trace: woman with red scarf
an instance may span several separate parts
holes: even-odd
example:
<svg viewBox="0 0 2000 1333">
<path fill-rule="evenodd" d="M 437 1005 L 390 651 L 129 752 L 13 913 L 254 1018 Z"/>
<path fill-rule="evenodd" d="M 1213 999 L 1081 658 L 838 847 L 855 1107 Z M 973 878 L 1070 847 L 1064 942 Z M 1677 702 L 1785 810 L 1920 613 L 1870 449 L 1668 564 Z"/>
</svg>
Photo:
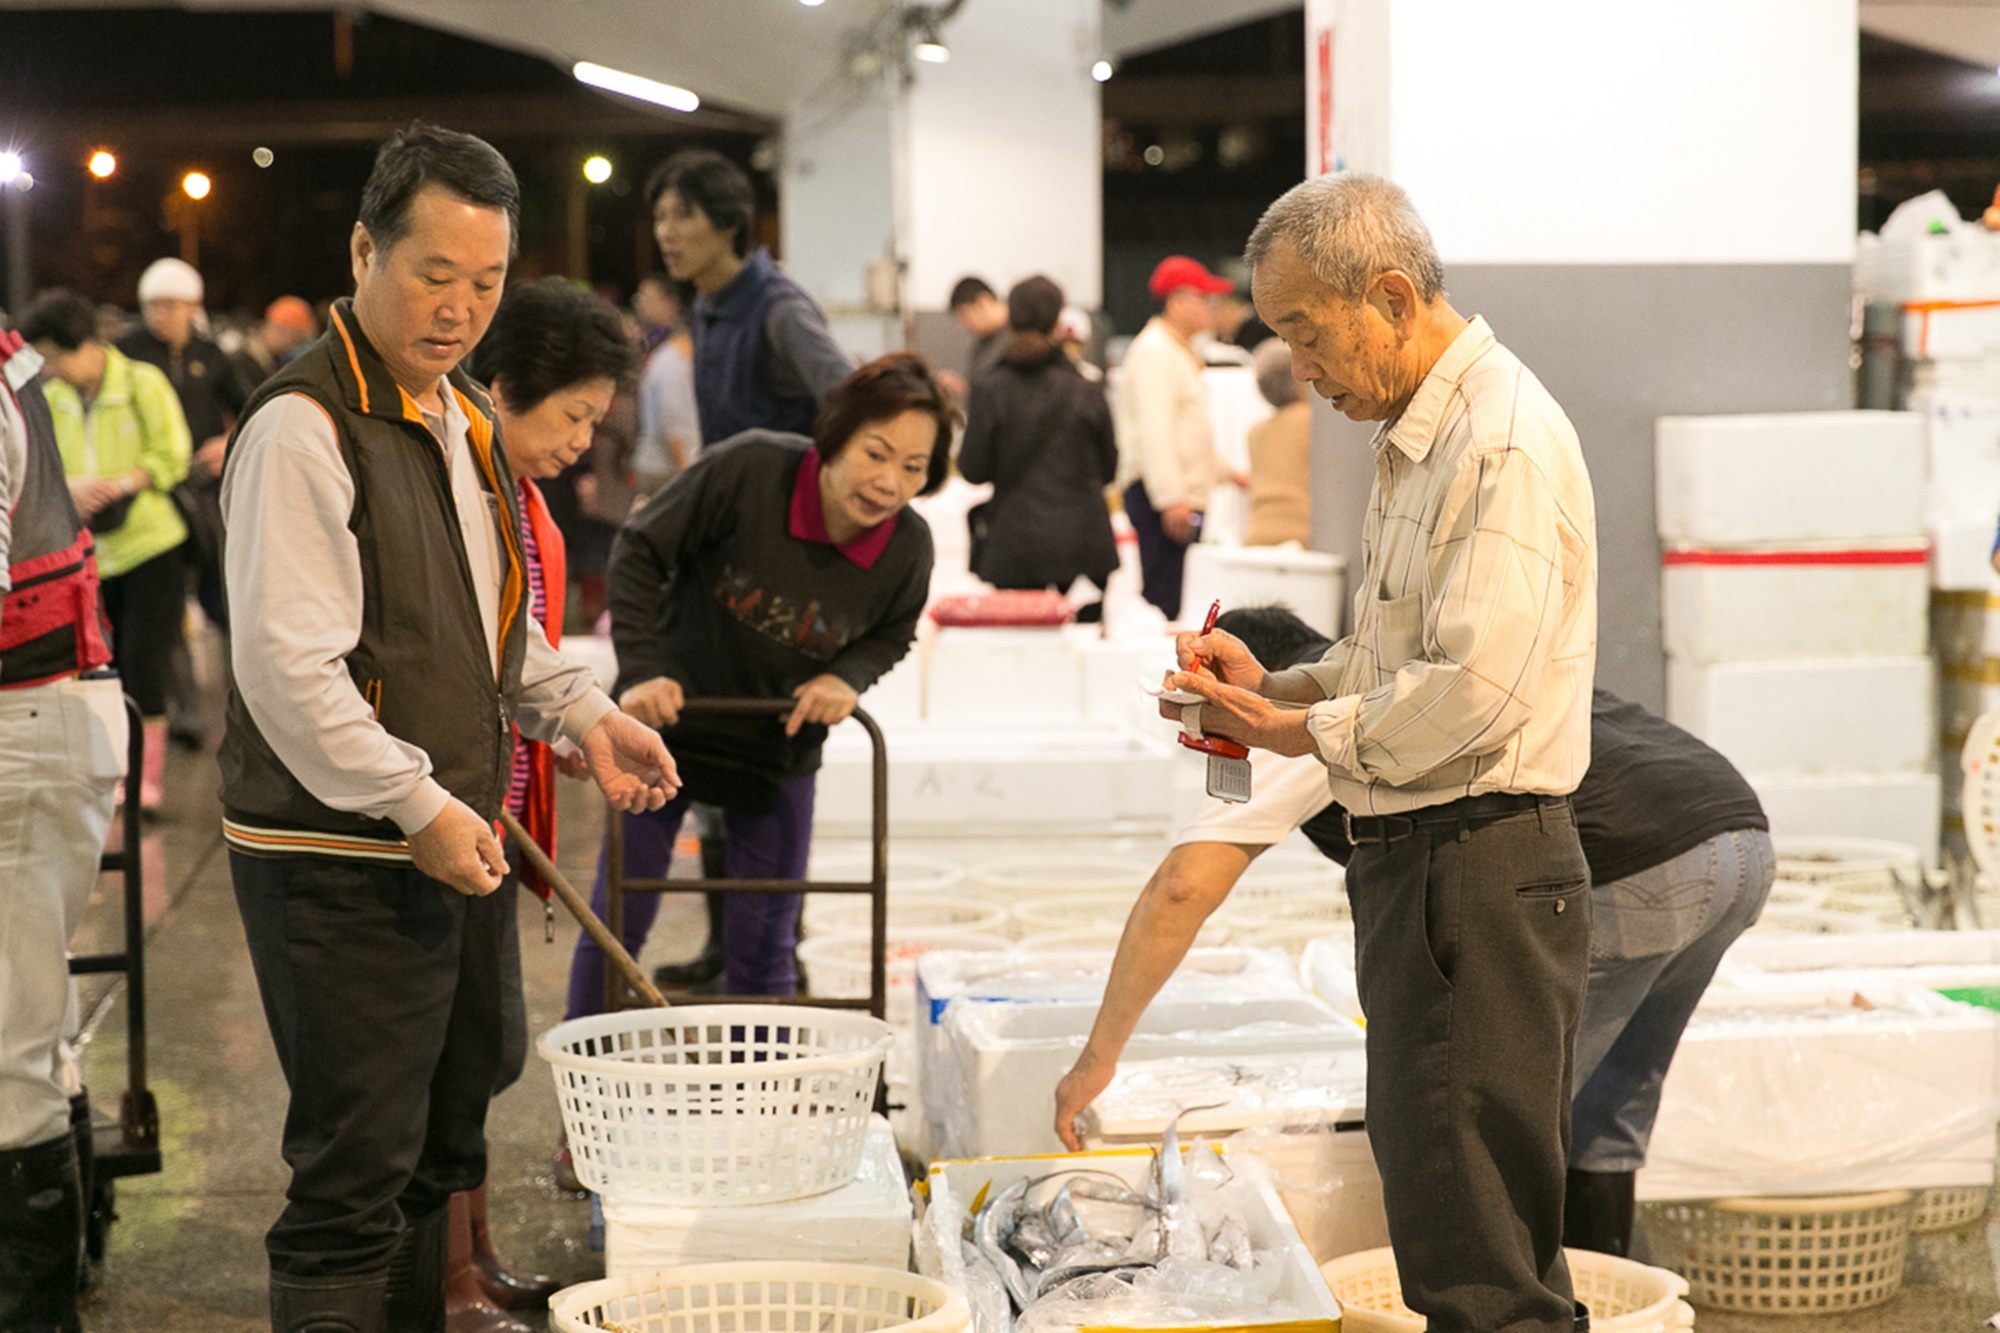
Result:
<svg viewBox="0 0 2000 1333">
<path fill-rule="evenodd" d="M 507 293 L 476 355 L 474 370 L 492 389 L 500 423 L 500 437 L 519 491 L 523 552 L 529 577 L 531 612 L 555 646 L 563 623 L 567 571 L 564 542 L 534 481 L 554 477 L 582 457 L 618 391 L 630 384 L 637 370 L 637 354 L 614 308 L 563 279 L 550 278 L 516 286 Z M 487 1225 L 485 1186 L 452 1197 L 450 1269 L 447 1275 L 447 1326 L 451 1333 L 516 1333 L 541 1324 L 514 1319 L 508 1311 L 541 1311 L 560 1284 L 549 1278 L 510 1273 L 494 1254 Z M 555 772 L 582 777 L 581 755 L 559 756 L 547 745 L 517 737 L 508 807 L 545 854 L 555 856 Z M 511 978 L 504 988 L 506 1048 L 495 1096 L 518 1078 L 526 1062 L 527 1028 L 517 933 L 508 933 L 500 962 Z M 523 884 L 546 900 L 550 891 L 517 854 L 509 854 Z"/>
</svg>

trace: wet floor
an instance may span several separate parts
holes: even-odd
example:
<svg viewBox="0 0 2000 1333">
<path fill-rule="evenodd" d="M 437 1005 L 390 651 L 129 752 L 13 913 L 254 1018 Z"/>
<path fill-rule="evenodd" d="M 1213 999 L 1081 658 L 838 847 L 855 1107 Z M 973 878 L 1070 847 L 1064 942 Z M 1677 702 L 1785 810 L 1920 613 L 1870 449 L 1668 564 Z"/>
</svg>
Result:
<svg viewBox="0 0 2000 1333">
<path fill-rule="evenodd" d="M 276 1147 L 285 1096 L 260 1009 L 232 897 L 220 834 L 213 755 L 177 751 L 170 762 L 167 816 L 148 828 L 145 851 L 150 1081 L 160 1107 L 164 1146 L 162 1174 L 122 1181 L 102 1286 L 85 1308 L 86 1327 L 96 1333 L 245 1333 L 266 1328 L 262 1235 L 281 1205 L 284 1174 Z M 496 1101 L 490 1121 L 491 1209 L 502 1252 L 513 1264 L 578 1281 L 601 1275 L 598 1257 L 587 1248 L 588 1205 L 555 1189 L 550 1167 L 559 1121 L 547 1068 L 532 1056 L 522 1080 Z M 1696 1326 L 1707 1333 L 1776 1333 L 1812 1329 L 1857 1333 L 1973 1333 L 2000 1309 L 2000 1225 L 1988 1220 L 1954 1232 L 1915 1239 L 1902 1293 L 1877 1309 L 1809 1319 L 1700 1312 Z M 519 901 L 531 1032 L 558 1021 L 575 925 L 559 913 L 553 945 L 544 945 L 540 902 L 523 893 Z M 90 978 L 83 995 L 95 1020 L 85 1059 L 87 1077 L 101 1107 L 114 1107 L 125 1082 L 126 994 L 109 978 Z M 602 819 L 577 785 L 565 783 L 561 863 L 574 880 L 587 884 Z M 670 897 L 649 947 L 648 964 L 692 956 L 704 930 L 695 902 Z M 116 947 L 121 910 L 117 880 L 105 878 L 76 949 Z"/>
</svg>

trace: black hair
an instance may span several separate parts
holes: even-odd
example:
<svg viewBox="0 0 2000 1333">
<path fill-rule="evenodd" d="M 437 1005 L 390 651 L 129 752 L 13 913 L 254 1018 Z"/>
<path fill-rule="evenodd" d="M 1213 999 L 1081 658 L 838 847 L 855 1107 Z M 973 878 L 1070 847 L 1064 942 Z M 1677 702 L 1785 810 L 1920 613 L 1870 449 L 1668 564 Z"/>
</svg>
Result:
<svg viewBox="0 0 2000 1333">
<path fill-rule="evenodd" d="M 1287 607 L 1278 604 L 1232 609 L 1218 617 L 1216 627 L 1238 637 L 1265 668 L 1273 671 L 1318 661 L 1333 644 Z"/>
<path fill-rule="evenodd" d="M 719 153 L 707 150 L 686 150 L 671 157 L 653 172 L 644 189 L 648 210 L 655 208 L 660 195 L 670 190 L 685 204 L 702 213 L 716 230 L 733 230 L 732 243 L 737 258 L 749 255 L 757 215 L 750 179 L 742 169 Z"/>
<path fill-rule="evenodd" d="M 425 185 L 435 185 L 474 205 L 502 210 L 508 219 L 510 260 L 518 248 L 520 189 L 515 173 L 505 158 L 487 142 L 475 136 L 414 121 L 381 145 L 362 193 L 359 222 L 382 251 L 390 249 L 408 233 L 411 202 Z"/>
<path fill-rule="evenodd" d="M 1013 332 L 1003 356 L 1006 361 L 1017 364 L 1027 364 L 1046 360 L 1056 353 L 1054 330 L 1065 303 L 1064 291 L 1052 280 L 1043 275 L 1034 275 L 1014 285 L 1007 295 L 1008 325 Z"/>
<path fill-rule="evenodd" d="M 924 485 L 918 494 L 928 496 L 939 490 L 948 478 L 953 437 L 962 417 L 956 403 L 925 359 L 911 352 L 887 353 L 857 369 L 835 388 L 817 417 L 813 431 L 814 446 L 824 463 L 834 461 L 867 424 L 890 421 L 910 410 L 930 414 L 937 428 Z"/>
<path fill-rule="evenodd" d="M 51 341 L 64 352 L 72 352 L 96 338 L 97 321 L 95 307 L 76 292 L 61 287 L 42 291 L 33 301 L 21 321 L 18 332 L 27 343 Z"/>
<path fill-rule="evenodd" d="M 996 296 L 995 290 L 984 280 L 976 276 L 969 275 L 957 281 L 952 288 L 947 307 L 947 311 L 955 311 L 964 306 L 969 305 L 983 298 Z"/>
<path fill-rule="evenodd" d="M 531 411 L 555 392 L 599 377 L 609 377 L 621 388 L 629 387 L 637 371 L 637 356 L 617 311 L 602 299 L 558 276 L 515 285 L 507 290 L 487 332 L 473 354 L 472 373 L 490 385 L 498 385 L 508 409 L 516 414 Z"/>
</svg>

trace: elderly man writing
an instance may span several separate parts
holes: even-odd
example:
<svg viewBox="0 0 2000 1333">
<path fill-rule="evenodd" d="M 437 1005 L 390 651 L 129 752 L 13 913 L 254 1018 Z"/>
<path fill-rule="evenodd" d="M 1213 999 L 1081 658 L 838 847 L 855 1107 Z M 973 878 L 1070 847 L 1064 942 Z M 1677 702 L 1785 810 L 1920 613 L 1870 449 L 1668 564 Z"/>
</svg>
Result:
<svg viewBox="0 0 2000 1333">
<path fill-rule="evenodd" d="M 1314 665 L 1271 674 L 1233 635 L 1180 635 L 1174 686 L 1198 693 L 1201 730 L 1282 754 L 1319 756 L 1355 847 L 1347 880 L 1357 930 L 1357 979 L 1368 1025 L 1368 1116 L 1405 1298 L 1435 1333 L 1569 1332 L 1583 1322 L 1561 1251 L 1572 1061 L 1589 961 L 1588 874 L 1569 797 L 1588 766 L 1596 617 L 1593 495 L 1574 430 L 1551 395 L 1480 319 L 1466 320 L 1444 298 L 1442 268 L 1427 230 L 1400 189 L 1376 177 L 1344 174 L 1306 181 L 1272 204 L 1247 244 L 1256 310 L 1292 350 L 1293 372 L 1352 420 L 1379 422 L 1353 633 Z"/>
</svg>

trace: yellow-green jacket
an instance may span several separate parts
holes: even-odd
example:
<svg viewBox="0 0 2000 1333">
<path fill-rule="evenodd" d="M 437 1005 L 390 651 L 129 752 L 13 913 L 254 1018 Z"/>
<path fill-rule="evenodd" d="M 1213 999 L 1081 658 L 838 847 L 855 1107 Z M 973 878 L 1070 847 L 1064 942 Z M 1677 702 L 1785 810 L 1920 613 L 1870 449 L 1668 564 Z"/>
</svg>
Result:
<svg viewBox="0 0 2000 1333">
<path fill-rule="evenodd" d="M 49 375 L 43 381 L 65 470 L 72 477 L 118 476 L 142 466 L 151 484 L 135 496 L 123 524 L 96 536 L 99 576 L 112 579 L 184 543 L 189 531 L 168 492 L 187 475 L 191 454 L 190 432 L 171 380 L 155 366 L 136 362 L 109 346 L 99 393 L 87 411 L 74 387 Z"/>
</svg>

